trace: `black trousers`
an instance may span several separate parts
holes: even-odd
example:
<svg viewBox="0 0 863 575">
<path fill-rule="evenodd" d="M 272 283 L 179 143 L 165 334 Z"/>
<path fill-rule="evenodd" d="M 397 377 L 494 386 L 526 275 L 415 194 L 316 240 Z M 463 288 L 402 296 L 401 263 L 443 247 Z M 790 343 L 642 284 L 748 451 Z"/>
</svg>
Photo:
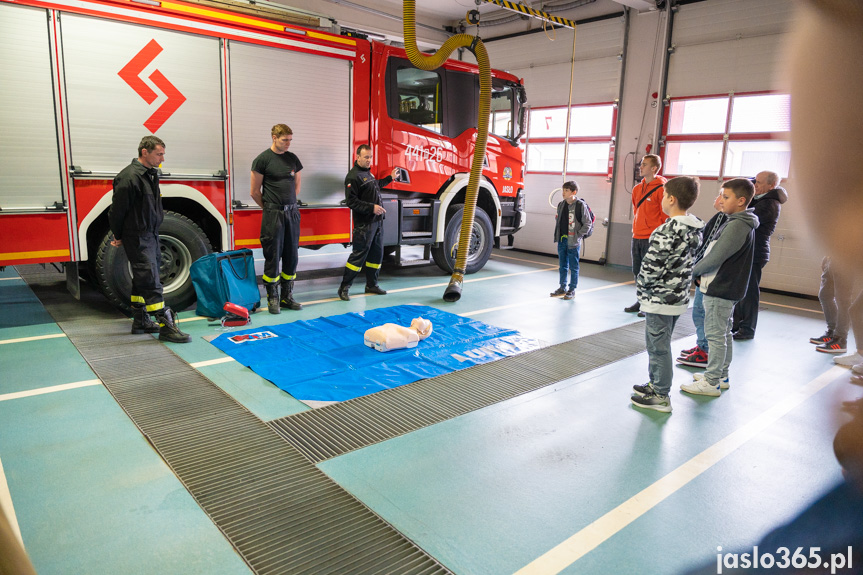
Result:
<svg viewBox="0 0 863 575">
<path fill-rule="evenodd" d="M 296 204 L 284 205 L 265 203 L 262 217 L 261 232 L 260 240 L 265 261 L 262 280 L 266 283 L 277 283 L 280 279 L 289 280 L 295 280 L 298 261 L 298 248 L 300 233 L 300 214 Z"/>
<path fill-rule="evenodd" d="M 129 261 L 132 273 L 132 283 L 131 302 L 133 306 L 145 305 L 147 312 L 154 312 L 164 308 L 163 293 L 159 272 L 161 257 L 158 233 L 151 233 L 138 236 L 127 234 L 123 239 L 122 245 Z"/>
<path fill-rule="evenodd" d="M 637 278 L 640 270 L 642 261 L 649 249 L 649 239 L 637 239 L 633 238 L 631 245 L 632 269 L 634 277 Z"/>
<path fill-rule="evenodd" d="M 346 264 L 342 282 L 345 285 L 350 286 L 361 270 L 365 267 L 366 283 L 369 287 L 377 285 L 383 254 L 382 221 L 374 221 L 370 223 L 355 226 L 353 230 L 352 247 L 352 252 Z"/>
<path fill-rule="evenodd" d="M 756 330 L 758 317 L 758 311 L 760 300 L 760 281 L 765 263 L 754 263 L 750 275 L 745 296 L 735 306 L 733 314 L 733 319 L 732 330 L 736 331 L 745 336 L 754 336 Z"/>
</svg>

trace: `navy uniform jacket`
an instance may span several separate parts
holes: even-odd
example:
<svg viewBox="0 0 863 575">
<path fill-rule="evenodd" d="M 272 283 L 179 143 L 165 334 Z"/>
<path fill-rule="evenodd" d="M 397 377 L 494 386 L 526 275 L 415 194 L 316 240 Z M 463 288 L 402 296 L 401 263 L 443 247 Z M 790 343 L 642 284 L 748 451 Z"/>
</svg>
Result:
<svg viewBox="0 0 863 575">
<path fill-rule="evenodd" d="M 391 175 L 377 181 L 371 174 L 370 170 L 359 167 L 356 162 L 345 178 L 345 189 L 346 203 L 353 213 L 354 225 L 359 226 L 383 219 L 384 214 L 374 215 L 374 205 L 382 205 L 380 189 L 393 181 Z"/>
<path fill-rule="evenodd" d="M 116 239 L 121 240 L 129 236 L 156 235 L 164 218 L 160 192 L 158 171 L 156 168 L 148 169 L 135 159 L 114 178 L 112 204 L 109 216 L 110 228 Z"/>
</svg>

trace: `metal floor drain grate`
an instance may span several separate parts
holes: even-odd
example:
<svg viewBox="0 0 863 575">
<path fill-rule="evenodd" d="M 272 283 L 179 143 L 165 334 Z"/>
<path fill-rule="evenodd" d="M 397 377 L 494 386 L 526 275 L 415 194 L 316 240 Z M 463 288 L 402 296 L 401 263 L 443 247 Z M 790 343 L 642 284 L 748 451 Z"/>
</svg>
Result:
<svg viewBox="0 0 863 575">
<path fill-rule="evenodd" d="M 270 421 L 269 425 L 310 460 L 316 463 L 417 430 L 561 381 L 645 351 L 644 324 L 638 322 L 596 334 L 406 385 L 373 394 Z M 678 339 L 696 333 L 688 311 L 678 321 L 672 337 Z"/>
<path fill-rule="evenodd" d="M 130 336 L 130 326 L 102 297 L 82 289 L 82 302 L 76 302 L 65 290 L 64 275 L 38 266 L 18 266 L 18 271 L 110 392 L 256 574 L 352 574 L 379 573 L 413 575 L 441 574 L 450 572 L 335 483 L 269 427 L 150 335 Z"/>
</svg>

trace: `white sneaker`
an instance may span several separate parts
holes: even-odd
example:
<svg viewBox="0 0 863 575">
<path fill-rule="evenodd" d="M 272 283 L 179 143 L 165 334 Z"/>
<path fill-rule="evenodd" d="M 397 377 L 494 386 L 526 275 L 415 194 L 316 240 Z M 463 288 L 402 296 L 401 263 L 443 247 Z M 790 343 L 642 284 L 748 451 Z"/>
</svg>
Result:
<svg viewBox="0 0 863 575">
<path fill-rule="evenodd" d="M 856 352 L 853 353 L 834 357 L 833 360 L 835 364 L 849 367 L 853 366 L 857 364 L 863 363 L 863 356 Z"/>
<path fill-rule="evenodd" d="M 720 396 L 721 394 L 720 385 L 712 385 L 705 379 L 695 379 L 691 384 L 681 384 L 681 390 L 691 394 L 713 396 Z"/>
<path fill-rule="evenodd" d="M 851 369 L 854 374 L 863 376 L 863 363 L 858 363 L 860 364 L 853 365 Z"/>
<path fill-rule="evenodd" d="M 730 388 L 729 381 L 729 377 L 726 377 L 720 380 L 720 390 L 726 390 Z M 693 381 L 700 380 L 704 380 L 706 375 L 702 372 L 694 374 Z"/>
</svg>

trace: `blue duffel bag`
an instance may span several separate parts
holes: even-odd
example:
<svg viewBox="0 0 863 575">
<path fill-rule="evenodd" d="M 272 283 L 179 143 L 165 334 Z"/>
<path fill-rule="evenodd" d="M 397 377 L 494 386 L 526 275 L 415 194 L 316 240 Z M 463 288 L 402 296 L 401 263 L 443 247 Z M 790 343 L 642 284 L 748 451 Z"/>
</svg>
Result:
<svg viewBox="0 0 863 575">
<path fill-rule="evenodd" d="M 227 302 L 236 304 L 254 312 L 260 305 L 261 298 L 256 279 L 253 254 L 250 248 L 225 252 L 209 254 L 200 258 L 191 265 L 190 272 L 193 284 L 197 294 L 197 302 L 196 315 L 217 318 L 225 315 L 224 306 Z"/>
</svg>

